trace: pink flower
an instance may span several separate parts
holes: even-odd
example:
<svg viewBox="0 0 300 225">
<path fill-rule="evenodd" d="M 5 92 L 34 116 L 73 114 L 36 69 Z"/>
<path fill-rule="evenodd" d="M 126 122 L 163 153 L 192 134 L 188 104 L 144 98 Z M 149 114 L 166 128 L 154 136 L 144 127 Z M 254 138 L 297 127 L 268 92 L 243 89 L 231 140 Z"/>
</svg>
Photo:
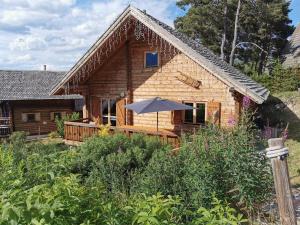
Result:
<svg viewBox="0 0 300 225">
<path fill-rule="evenodd" d="M 245 109 L 249 109 L 251 102 L 250 98 L 248 96 L 244 96 L 243 98 L 242 107 Z"/>
<path fill-rule="evenodd" d="M 282 137 L 285 141 L 288 137 L 288 131 L 289 130 L 285 129 L 282 134 Z"/>
<path fill-rule="evenodd" d="M 235 119 L 231 116 L 230 116 L 228 120 L 228 124 L 231 126 L 234 126 L 236 123 Z"/>
<path fill-rule="evenodd" d="M 272 136 L 272 131 L 271 127 L 267 126 L 266 126 L 263 132 L 263 137 L 266 139 L 270 139 Z"/>
</svg>

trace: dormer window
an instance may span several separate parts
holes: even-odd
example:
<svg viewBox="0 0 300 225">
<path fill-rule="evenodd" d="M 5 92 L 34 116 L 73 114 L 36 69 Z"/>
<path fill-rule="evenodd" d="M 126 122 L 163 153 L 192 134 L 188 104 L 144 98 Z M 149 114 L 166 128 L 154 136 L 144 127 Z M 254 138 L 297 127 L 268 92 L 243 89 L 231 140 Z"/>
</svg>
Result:
<svg viewBox="0 0 300 225">
<path fill-rule="evenodd" d="M 159 65 L 159 57 L 158 52 L 154 51 L 156 52 L 145 52 L 145 68 L 151 68 L 158 67 Z"/>
</svg>

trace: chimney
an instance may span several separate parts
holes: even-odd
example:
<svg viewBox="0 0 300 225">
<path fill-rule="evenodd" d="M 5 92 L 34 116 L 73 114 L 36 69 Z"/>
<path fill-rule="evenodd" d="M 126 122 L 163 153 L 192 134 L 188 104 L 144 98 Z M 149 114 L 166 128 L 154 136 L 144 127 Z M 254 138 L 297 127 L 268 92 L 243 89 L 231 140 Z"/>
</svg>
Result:
<svg viewBox="0 0 300 225">
<path fill-rule="evenodd" d="M 47 65 L 43 65 L 43 68 L 45 72 L 47 69 Z"/>
<path fill-rule="evenodd" d="M 143 12 L 146 14 L 147 12 L 144 8 Z"/>
</svg>

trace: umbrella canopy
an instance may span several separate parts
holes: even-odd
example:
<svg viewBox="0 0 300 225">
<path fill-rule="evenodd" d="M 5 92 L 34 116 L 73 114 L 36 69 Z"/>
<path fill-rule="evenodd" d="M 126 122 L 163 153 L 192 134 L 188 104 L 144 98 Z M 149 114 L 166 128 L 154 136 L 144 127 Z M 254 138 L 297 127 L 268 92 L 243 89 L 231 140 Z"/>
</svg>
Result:
<svg viewBox="0 0 300 225">
<path fill-rule="evenodd" d="M 138 114 L 156 112 L 157 114 L 157 133 L 158 131 L 158 112 L 164 111 L 183 110 L 189 110 L 193 109 L 193 107 L 183 104 L 168 100 L 164 99 L 159 98 L 161 97 L 157 97 L 155 98 L 138 102 L 130 104 L 125 105 L 125 108 L 135 111 Z"/>
<path fill-rule="evenodd" d="M 160 97 L 156 97 L 156 98 L 151 99 L 138 102 L 126 105 L 125 108 L 135 111 L 138 114 L 148 113 L 155 112 L 167 111 L 180 110 L 189 110 L 193 109 L 193 107 L 183 104 L 172 101 L 165 99 L 161 99 Z"/>
</svg>

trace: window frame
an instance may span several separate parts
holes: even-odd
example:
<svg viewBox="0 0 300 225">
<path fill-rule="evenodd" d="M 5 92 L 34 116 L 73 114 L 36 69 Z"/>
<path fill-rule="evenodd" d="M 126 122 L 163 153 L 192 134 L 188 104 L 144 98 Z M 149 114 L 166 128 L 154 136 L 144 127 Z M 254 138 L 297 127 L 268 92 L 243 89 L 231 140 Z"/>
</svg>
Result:
<svg viewBox="0 0 300 225">
<path fill-rule="evenodd" d="M 41 118 L 41 113 L 39 112 L 23 112 L 25 113 L 21 113 L 21 118 L 23 123 L 36 123 L 40 122 Z M 28 117 L 30 115 L 34 115 L 34 120 L 29 120 Z M 24 121 L 24 115 L 26 116 Z"/>
<path fill-rule="evenodd" d="M 65 111 L 54 111 L 50 112 L 50 119 L 51 121 L 55 121 L 56 117 L 55 114 L 59 113 L 60 114 L 60 118 L 62 118 L 67 115 L 67 112 Z"/>
<path fill-rule="evenodd" d="M 100 111 L 101 119 L 101 123 L 105 125 L 114 126 L 114 127 L 117 125 L 112 125 L 111 122 L 111 118 L 114 118 L 115 123 L 117 123 L 117 113 L 117 111 L 115 116 L 113 116 L 111 114 L 111 100 L 115 101 L 116 112 L 117 110 L 117 99 L 115 98 L 101 98 L 100 101 Z M 103 106 L 102 108 L 103 104 L 102 103 L 103 101 L 107 101 L 108 103 L 107 108 L 108 106 L 108 108 L 107 112 L 108 111 L 107 115 L 103 115 Z M 104 116 L 106 118 L 107 118 L 108 123 L 104 124 L 103 121 Z"/>
<path fill-rule="evenodd" d="M 160 67 L 160 55 L 158 51 L 145 51 L 144 54 L 144 69 L 148 70 L 155 69 Z M 153 66 L 147 66 L 147 55 L 148 53 L 153 54 L 153 53 L 157 53 L 157 65 Z"/>
<path fill-rule="evenodd" d="M 187 110 L 183 110 L 184 112 L 182 116 L 182 120 L 184 124 L 196 125 L 200 125 L 205 124 L 205 122 L 207 119 L 207 102 L 201 101 L 193 101 L 185 100 L 187 101 L 183 101 L 183 104 L 189 103 L 193 104 L 193 122 L 186 122 L 185 118 L 185 114 Z M 196 122 L 197 118 L 197 104 L 204 104 L 205 108 L 204 117 L 204 123 L 198 123 Z"/>
</svg>

